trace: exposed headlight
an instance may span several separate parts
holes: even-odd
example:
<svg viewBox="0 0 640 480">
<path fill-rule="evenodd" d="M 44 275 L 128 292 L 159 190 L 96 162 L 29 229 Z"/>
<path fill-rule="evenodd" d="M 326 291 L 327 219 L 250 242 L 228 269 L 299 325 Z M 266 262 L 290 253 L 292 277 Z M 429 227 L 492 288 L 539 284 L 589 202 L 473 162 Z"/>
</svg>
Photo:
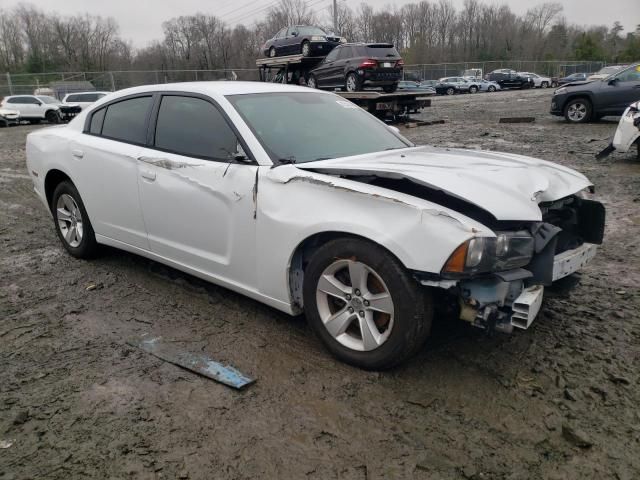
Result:
<svg viewBox="0 0 640 480">
<path fill-rule="evenodd" d="M 566 93 L 567 89 L 566 87 L 562 87 L 554 91 L 554 95 L 557 95 Z"/>
<path fill-rule="evenodd" d="M 504 271 L 525 266 L 530 262 L 534 251 L 534 239 L 527 231 L 518 231 L 516 232 L 497 232 L 496 237 L 479 237 L 473 238 L 460 245 L 449 258 L 442 271 L 443 275 L 449 277 L 457 277 L 499 271 Z"/>
<path fill-rule="evenodd" d="M 310 40 L 313 41 L 326 41 L 326 37 L 322 36 L 312 36 Z"/>
</svg>

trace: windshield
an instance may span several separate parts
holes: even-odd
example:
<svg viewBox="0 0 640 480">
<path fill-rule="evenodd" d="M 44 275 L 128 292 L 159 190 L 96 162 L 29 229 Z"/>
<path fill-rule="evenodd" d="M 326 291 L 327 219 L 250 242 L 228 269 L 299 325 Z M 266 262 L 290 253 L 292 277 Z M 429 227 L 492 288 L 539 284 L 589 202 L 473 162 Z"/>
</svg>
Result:
<svg viewBox="0 0 640 480">
<path fill-rule="evenodd" d="M 315 35 L 324 36 L 327 34 L 323 30 L 317 27 L 307 26 L 302 26 L 297 28 L 299 34 L 302 35 Z"/>
<path fill-rule="evenodd" d="M 396 149 L 412 146 L 410 142 L 395 134 L 383 123 L 351 102 L 335 95 L 311 92 L 265 93 L 226 96 L 243 118 L 275 163 L 286 161 L 300 163 Z"/>
<path fill-rule="evenodd" d="M 38 96 L 37 98 L 46 104 L 57 104 L 61 103 L 60 101 L 53 97 L 47 96 Z"/>
<path fill-rule="evenodd" d="M 620 71 L 623 68 L 619 66 L 612 66 L 610 67 L 605 67 L 600 70 L 596 72 L 596 75 L 610 75 Z"/>
</svg>

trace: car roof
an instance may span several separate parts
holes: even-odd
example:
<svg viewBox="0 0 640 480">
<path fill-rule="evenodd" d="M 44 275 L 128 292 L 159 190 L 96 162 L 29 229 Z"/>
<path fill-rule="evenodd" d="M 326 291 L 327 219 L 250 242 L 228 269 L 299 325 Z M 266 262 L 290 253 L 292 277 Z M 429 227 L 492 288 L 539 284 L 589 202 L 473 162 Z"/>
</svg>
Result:
<svg viewBox="0 0 640 480">
<path fill-rule="evenodd" d="M 103 91 L 83 91 L 79 92 L 70 92 L 65 95 L 65 96 L 74 95 L 95 94 L 102 94 L 100 93 L 108 94 L 113 92 Z"/>
<path fill-rule="evenodd" d="M 112 98 L 141 93 L 164 91 L 198 93 L 209 96 L 222 95 L 231 95 L 261 93 L 285 93 L 289 92 L 308 93 L 331 93 L 302 86 L 280 84 L 265 82 L 237 81 L 201 81 L 197 82 L 184 82 L 133 87 L 117 91 Z"/>
</svg>

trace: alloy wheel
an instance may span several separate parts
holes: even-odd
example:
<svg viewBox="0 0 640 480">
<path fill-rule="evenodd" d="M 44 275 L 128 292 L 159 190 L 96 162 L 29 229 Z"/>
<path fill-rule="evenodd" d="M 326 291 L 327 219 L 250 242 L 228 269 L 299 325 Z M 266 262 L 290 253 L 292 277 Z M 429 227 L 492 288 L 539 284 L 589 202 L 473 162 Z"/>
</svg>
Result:
<svg viewBox="0 0 640 480">
<path fill-rule="evenodd" d="M 64 193 L 58 199 L 56 207 L 56 217 L 59 229 L 64 239 L 68 245 L 74 248 L 78 247 L 82 241 L 83 235 L 83 221 L 81 212 L 76 202 L 71 195 Z"/>
<path fill-rule="evenodd" d="M 357 91 L 357 87 L 356 80 L 355 76 L 352 74 L 347 77 L 346 86 L 347 91 L 352 92 L 353 92 Z"/>
<path fill-rule="evenodd" d="M 306 57 L 310 56 L 310 45 L 307 41 L 302 44 L 302 48 L 301 52 L 304 57 Z"/>
<path fill-rule="evenodd" d="M 567 114 L 570 120 L 576 122 L 580 122 L 586 117 L 587 113 L 587 106 L 583 103 L 578 102 L 570 105 L 567 110 Z"/>
<path fill-rule="evenodd" d="M 316 292 L 316 300 L 320 319 L 331 336 L 342 345 L 355 351 L 372 351 L 386 342 L 393 328 L 394 320 L 394 304 L 389 290 L 382 278 L 368 265 L 354 260 L 341 259 L 333 262 L 324 270 L 318 281 Z"/>
</svg>

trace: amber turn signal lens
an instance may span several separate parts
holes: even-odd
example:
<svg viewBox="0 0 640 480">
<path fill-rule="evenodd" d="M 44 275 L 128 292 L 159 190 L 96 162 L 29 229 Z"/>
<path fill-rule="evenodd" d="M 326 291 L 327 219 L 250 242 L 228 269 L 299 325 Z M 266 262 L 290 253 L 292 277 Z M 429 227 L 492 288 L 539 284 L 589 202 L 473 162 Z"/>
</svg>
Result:
<svg viewBox="0 0 640 480">
<path fill-rule="evenodd" d="M 451 273 L 463 273 L 465 268 L 465 264 L 467 255 L 468 246 L 468 242 L 465 242 L 457 248 L 449 258 L 444 267 L 443 271 Z"/>
</svg>

